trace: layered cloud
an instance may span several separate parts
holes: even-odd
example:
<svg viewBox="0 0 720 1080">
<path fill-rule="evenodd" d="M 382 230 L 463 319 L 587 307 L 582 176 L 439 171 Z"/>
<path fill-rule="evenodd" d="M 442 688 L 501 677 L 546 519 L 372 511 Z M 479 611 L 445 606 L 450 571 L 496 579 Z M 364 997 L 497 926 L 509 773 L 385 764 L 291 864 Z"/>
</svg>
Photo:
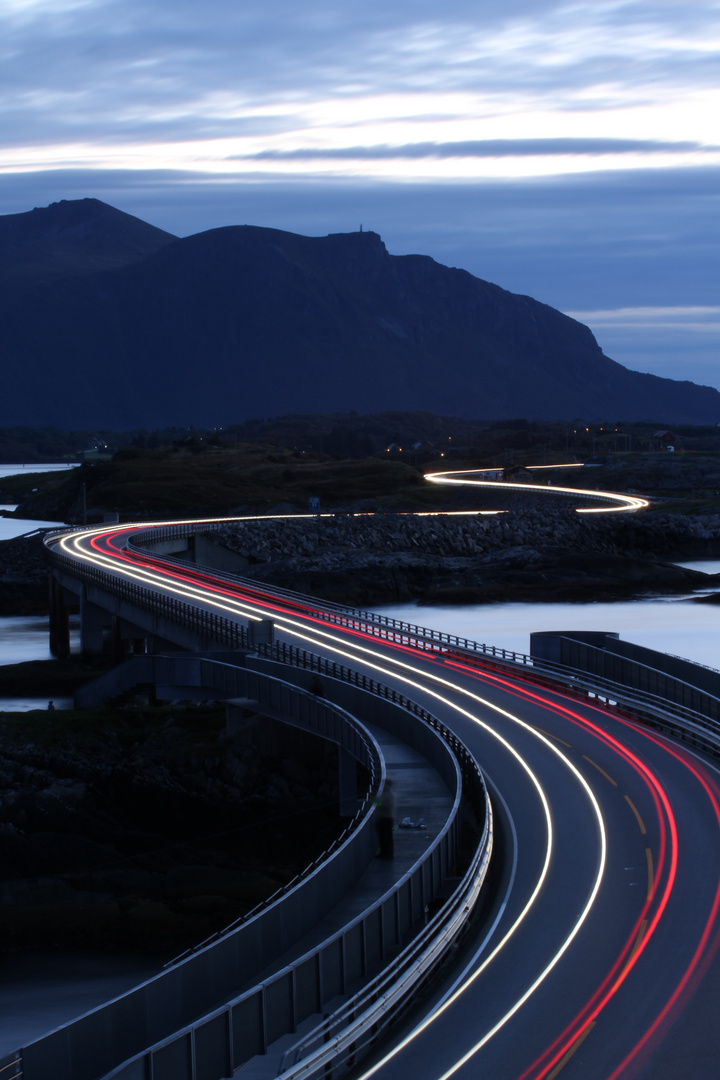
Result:
<svg viewBox="0 0 720 1080">
<path fill-rule="evenodd" d="M 6 0 L 0 19 L 5 138 L 0 167 L 12 171 L 73 167 L 172 168 L 241 176 L 256 171 L 259 160 L 274 175 L 317 174 L 439 178 L 536 175 L 599 169 L 720 163 L 715 117 L 720 114 L 716 69 L 720 32 L 719 6 L 710 0 L 682 4 L 627 2 L 451 3 L 441 10 L 426 2 L 364 4 L 311 0 L 301 5 L 278 0 L 239 5 L 228 0 L 145 0 Z"/>
<path fill-rule="evenodd" d="M 645 370 L 670 378 L 686 378 L 708 385 L 717 385 L 720 369 L 720 306 L 672 306 L 668 307 L 646 307 L 577 311 L 566 313 L 590 326 L 608 354 L 632 367 L 637 370 Z M 689 366 L 693 374 L 686 373 Z"/>
</svg>

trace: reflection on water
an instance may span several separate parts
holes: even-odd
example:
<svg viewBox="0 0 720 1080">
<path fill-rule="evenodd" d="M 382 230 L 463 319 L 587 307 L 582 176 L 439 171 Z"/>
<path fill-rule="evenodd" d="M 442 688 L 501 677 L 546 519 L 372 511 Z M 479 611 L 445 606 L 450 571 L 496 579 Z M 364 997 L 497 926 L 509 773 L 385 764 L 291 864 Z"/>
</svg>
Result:
<svg viewBox="0 0 720 1080">
<path fill-rule="evenodd" d="M 65 463 L 43 463 L 39 464 L 6 464 L 0 465 L 0 478 L 25 474 L 43 473 L 61 471 L 77 468 L 80 463 L 73 463 L 69 464 Z"/>
<path fill-rule="evenodd" d="M 23 663 L 34 660 L 43 660 L 52 659 L 49 647 L 49 620 L 47 616 L 0 616 L 0 665 Z M 31 691 L 28 697 L 0 697 L 0 712 L 16 712 L 47 708 L 48 699 L 32 696 Z M 79 652 L 79 629 L 77 617 L 71 616 L 70 643 L 72 652 Z M 56 708 L 72 708 L 72 698 L 64 697 L 55 699 Z"/>
<path fill-rule="evenodd" d="M 49 620 L 47 616 L 7 616 L 0 618 L 0 664 L 12 664 L 35 660 L 43 660 L 52 658 L 49 648 Z"/>
<path fill-rule="evenodd" d="M 22 519 L 6 518 L 0 516 L 0 541 L 12 539 L 40 529 L 54 529 L 62 527 L 62 523 L 50 521 L 38 521 L 30 519 Z M 8 506 L 2 506 L 0 509 L 14 509 L 14 507 Z"/>
<path fill-rule="evenodd" d="M 531 632 L 551 630 L 595 630 L 617 632 L 623 640 L 686 658 L 707 666 L 720 669 L 720 605 L 699 603 L 686 599 L 654 599 L 624 602 L 568 604 L 535 603 L 531 604 L 515 603 L 442 607 L 408 604 L 377 608 L 378 612 L 398 619 L 521 653 L 529 653 Z"/>
<path fill-rule="evenodd" d="M 58 527 L 60 523 L 43 521 L 6 519 L 0 516 L 0 540 L 10 539 L 34 530 L 38 528 Z M 0 465 L 0 479 L 17 475 L 64 471 L 78 467 L 78 463 L 72 464 L 40 464 L 26 465 L 20 464 Z M 15 505 L 1 504 L 0 509 L 10 511 L 15 510 Z"/>
</svg>

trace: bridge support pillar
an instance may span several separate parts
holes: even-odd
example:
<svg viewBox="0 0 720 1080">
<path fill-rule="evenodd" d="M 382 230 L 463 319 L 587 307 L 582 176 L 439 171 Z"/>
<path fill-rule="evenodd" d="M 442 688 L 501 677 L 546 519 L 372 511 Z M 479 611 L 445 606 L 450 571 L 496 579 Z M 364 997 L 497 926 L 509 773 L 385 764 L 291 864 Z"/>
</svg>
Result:
<svg viewBox="0 0 720 1080">
<path fill-rule="evenodd" d="M 66 659 L 70 654 L 69 620 L 67 607 L 65 603 L 63 588 L 51 573 L 49 577 L 49 646 L 51 654 L 58 659 Z"/>
<path fill-rule="evenodd" d="M 84 586 L 80 599 L 81 645 L 83 654 L 99 654 L 103 652 L 104 642 L 104 629 L 109 617 L 106 611 L 87 600 Z"/>
<path fill-rule="evenodd" d="M 263 619 L 258 622 L 251 622 L 249 626 L 249 637 L 251 647 L 261 644 L 271 644 L 274 639 L 274 623 L 272 619 Z"/>
<path fill-rule="evenodd" d="M 357 763 L 354 757 L 340 745 L 338 751 L 338 776 L 339 798 L 339 811 L 341 816 L 351 817 L 355 815 L 358 807 Z"/>
</svg>

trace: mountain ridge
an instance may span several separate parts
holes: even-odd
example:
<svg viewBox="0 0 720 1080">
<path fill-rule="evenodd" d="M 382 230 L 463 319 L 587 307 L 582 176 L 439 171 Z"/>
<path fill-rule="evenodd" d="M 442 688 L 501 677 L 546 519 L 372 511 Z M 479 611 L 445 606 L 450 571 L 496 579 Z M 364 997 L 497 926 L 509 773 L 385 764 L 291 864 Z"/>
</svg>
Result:
<svg viewBox="0 0 720 1080">
<path fill-rule="evenodd" d="M 80 200 L 0 220 L 0 276 L 6 283 L 0 299 L 0 358 L 8 375 L 0 408 L 0 425 L 125 428 L 182 425 L 220 426 L 250 417 L 302 412 L 420 410 L 476 418 L 570 419 L 579 416 L 620 419 L 652 418 L 663 424 L 720 421 L 720 393 L 715 389 L 630 371 L 604 355 L 588 327 L 546 305 L 420 255 L 391 256 L 376 232 L 361 232 L 312 237 L 259 226 L 233 225 L 178 238 L 95 200 Z M 15 248 L 6 238 L 15 230 Z"/>
<path fill-rule="evenodd" d="M 0 280 L 27 279 L 46 281 L 71 274 L 95 272 L 138 261 L 166 243 L 172 242 L 176 237 L 95 199 L 62 200 L 49 206 L 18 214 L 0 216 Z"/>
</svg>

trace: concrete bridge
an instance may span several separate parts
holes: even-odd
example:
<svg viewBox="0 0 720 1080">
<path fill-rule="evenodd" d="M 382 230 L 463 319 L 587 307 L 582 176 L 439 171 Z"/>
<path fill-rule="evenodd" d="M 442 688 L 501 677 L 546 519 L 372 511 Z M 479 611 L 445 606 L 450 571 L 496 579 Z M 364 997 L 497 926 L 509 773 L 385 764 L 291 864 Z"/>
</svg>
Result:
<svg viewBox="0 0 720 1080">
<path fill-rule="evenodd" d="M 317 970 L 317 947 L 310 968 L 283 976 L 277 987 L 250 1007 L 234 1000 L 193 1019 L 153 1045 L 140 1017 L 132 1017 L 147 1046 L 118 1068 L 117 1076 L 225 1077 L 246 1066 L 236 1055 L 235 1031 L 244 1031 L 248 1017 L 288 1017 L 296 1045 L 273 1064 L 286 1077 L 337 1075 L 367 1051 L 374 1055 L 373 1075 L 389 1080 L 401 1072 L 422 1079 L 490 1071 L 495 1080 L 557 1076 L 589 1080 L 642 1073 L 663 1080 L 680 1075 L 672 1047 L 681 1047 L 683 1077 L 703 1078 L 702 1063 L 720 1054 L 714 1023 L 697 1026 L 698 1017 L 713 1017 L 720 1001 L 720 976 L 713 960 L 720 929 L 720 792 L 710 757 L 720 746 L 716 680 L 703 669 L 678 666 L 625 647 L 613 638 L 534 638 L 529 657 L 367 613 L 319 605 L 310 598 L 272 592 L 222 571 L 191 567 L 164 551 L 159 561 L 134 548 L 131 528 L 118 526 L 49 541 L 56 589 L 63 589 L 54 630 L 62 639 L 63 607 L 71 600 L 86 614 L 85 647 L 98 649 L 101 638 L 140 658 L 172 645 L 177 649 L 247 651 L 246 668 L 301 688 L 315 671 L 333 688 L 331 701 L 365 725 L 380 703 L 393 701 L 424 740 L 433 733 L 454 756 L 465 791 L 478 790 L 478 760 L 491 779 L 488 815 L 496 838 L 492 890 L 466 937 L 461 962 L 426 1005 L 415 992 L 430 956 L 445 955 L 462 911 L 473 909 L 467 893 L 454 892 L 426 929 L 355 996 L 305 1036 L 289 989 Z M 375 1048 L 383 1020 L 402 1008 L 410 1008 L 408 1033 L 397 1047 Z M 96 1062 L 83 1073 L 94 1028 L 90 1021 L 68 1070 L 46 1074 L 76 1080 L 103 1075 Z M 478 845 L 461 887 L 472 891 L 487 870 L 488 850 Z M 414 911 L 415 894 L 403 877 L 394 889 L 388 912 Z M 183 522 L 152 534 L 161 545 L 213 526 Z M 347 697 L 352 688 L 371 695 L 370 709 Z M 338 955 L 360 955 L 348 939 Z M 52 1045 L 56 1068 L 63 1037 Z M 168 674 L 155 666 L 159 686 Z"/>
</svg>

